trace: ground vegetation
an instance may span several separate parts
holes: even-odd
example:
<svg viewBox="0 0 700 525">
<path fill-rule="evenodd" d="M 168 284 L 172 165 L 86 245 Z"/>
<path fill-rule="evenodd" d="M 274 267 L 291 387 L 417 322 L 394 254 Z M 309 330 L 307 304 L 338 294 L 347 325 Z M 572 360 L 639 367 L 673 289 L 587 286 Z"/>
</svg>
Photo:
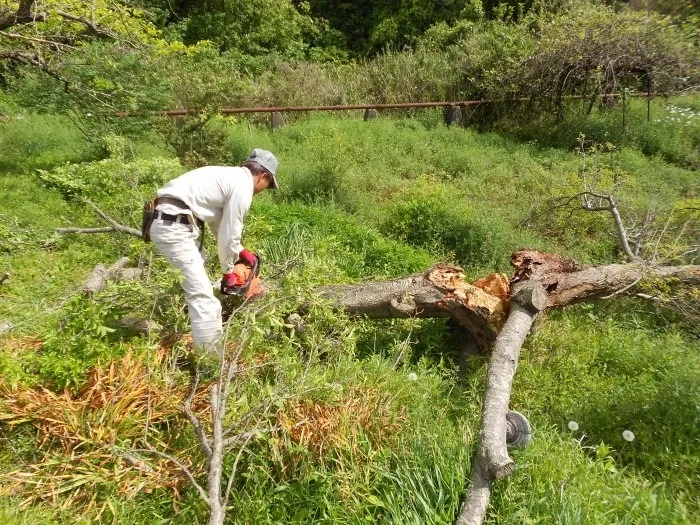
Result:
<svg viewBox="0 0 700 525">
<path fill-rule="evenodd" d="M 450 1 L 437 11 L 431 2 L 374 2 L 368 14 L 365 2 L 97 0 L 93 2 L 7 2 L 0 9 L 0 517 L 2 523 L 200 523 L 216 508 L 232 523 L 455 523 L 477 464 L 482 395 L 490 373 L 487 354 L 464 355 L 464 331 L 442 318 L 356 318 L 324 291 L 424 274 L 438 262 L 461 267 L 465 284 L 494 272 L 512 275 L 511 255 L 526 246 L 587 264 L 631 268 L 697 264 L 700 103 L 691 93 L 698 83 L 696 2 Z M 698 519 L 698 288 L 650 277 L 648 272 L 601 298 L 538 314 L 520 351 L 509 407 L 527 415 L 533 427 L 533 443 L 511 454 L 517 469 L 506 481 L 494 483 L 486 523 L 695 523 Z M 147 245 L 114 227 L 138 228 L 141 204 L 164 182 L 197 165 L 242 162 L 252 147 L 270 148 L 280 158 L 280 191 L 257 198 L 245 225 L 245 245 L 263 256 L 268 293 L 253 305 L 229 304 L 227 383 L 194 382 L 186 361 L 191 345 L 178 277 Z M 223 117 L 221 107 L 496 99 L 495 103 L 463 108 L 462 126 L 445 126 L 441 109 L 384 112 L 365 122 L 359 113 L 285 115 L 287 125 L 270 131 L 266 114 Z M 183 118 L 156 118 L 151 111 L 182 108 L 197 110 Z M 216 275 L 214 243 L 208 238 L 208 268 Z M 101 227 L 102 233 L 74 234 L 65 228 Z M 213 457 L 219 483 L 209 483 Z"/>
</svg>

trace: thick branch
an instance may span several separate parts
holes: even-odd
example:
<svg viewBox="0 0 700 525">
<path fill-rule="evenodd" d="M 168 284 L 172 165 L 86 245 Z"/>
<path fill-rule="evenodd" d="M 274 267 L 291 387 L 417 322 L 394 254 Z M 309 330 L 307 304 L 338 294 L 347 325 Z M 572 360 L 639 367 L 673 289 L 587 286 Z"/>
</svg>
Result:
<svg viewBox="0 0 700 525">
<path fill-rule="evenodd" d="M 512 256 L 512 264 L 517 269 L 510 283 L 528 280 L 538 280 L 548 292 L 548 307 L 560 307 L 587 300 L 607 297 L 631 288 L 642 280 L 676 280 L 681 284 L 692 286 L 700 285 L 700 265 L 674 266 L 650 266 L 637 262 L 631 263 L 584 267 L 574 261 L 555 254 L 549 254 L 533 250 L 524 249 L 517 252 Z"/>
<path fill-rule="evenodd" d="M 57 10 L 56 13 L 60 16 L 67 20 L 83 24 L 89 32 L 95 35 L 101 36 L 105 36 L 111 38 L 116 38 L 116 36 L 110 32 L 102 28 L 93 21 L 89 20 L 86 18 L 69 13 L 61 10 Z"/>
<path fill-rule="evenodd" d="M 122 225 L 118 225 L 118 227 L 111 226 L 107 227 L 79 228 L 56 228 L 54 231 L 59 234 L 79 234 L 102 233 L 109 233 L 114 232 L 123 233 L 139 237 L 141 237 L 141 232 L 137 229 Z"/>
<path fill-rule="evenodd" d="M 129 257 L 123 257 L 111 266 L 112 267 L 107 268 L 102 264 L 98 265 L 92 272 L 81 289 L 88 294 L 94 294 L 104 289 L 108 280 L 116 276 L 129 262 Z"/>
<path fill-rule="evenodd" d="M 16 12 L 9 11 L 4 9 L 0 12 L 0 30 L 4 30 L 19 25 L 30 24 L 43 21 L 47 15 L 40 13 L 32 13 L 31 10 L 32 6 L 35 2 L 35 0 L 21 0 Z"/>
<path fill-rule="evenodd" d="M 441 263 L 434 266 L 426 272 L 395 280 L 379 282 L 321 287 L 318 292 L 352 315 L 364 315 L 375 318 L 408 317 L 450 317 L 469 330 L 483 349 L 491 345 L 503 325 L 507 312 L 507 305 L 505 301 L 465 281 L 461 268 L 448 264 Z M 504 276 L 500 278 L 507 291 L 507 282 Z M 498 274 L 493 279 L 499 279 Z"/>
<path fill-rule="evenodd" d="M 511 302 L 511 309 L 507 320 L 494 345 L 489 364 L 487 381 L 482 412 L 482 418 L 476 462 L 472 476 L 472 485 L 456 522 L 459 525 L 480 525 L 484 519 L 490 496 L 491 486 L 494 480 L 504 479 L 514 472 L 516 466 L 506 450 L 506 417 L 510 398 L 512 383 L 517 367 L 520 349 L 537 314 L 546 307 L 547 301 L 546 292 L 539 283 L 530 281 L 516 285 Z"/>
<path fill-rule="evenodd" d="M 110 224 L 110 227 L 94 228 L 56 228 L 55 232 L 60 234 L 79 233 L 102 233 L 115 231 L 115 232 L 127 234 L 141 238 L 142 234 L 141 231 L 131 227 L 120 224 L 108 215 L 96 205 L 89 200 L 84 198 L 81 200 L 90 207 L 103 219 Z"/>
</svg>

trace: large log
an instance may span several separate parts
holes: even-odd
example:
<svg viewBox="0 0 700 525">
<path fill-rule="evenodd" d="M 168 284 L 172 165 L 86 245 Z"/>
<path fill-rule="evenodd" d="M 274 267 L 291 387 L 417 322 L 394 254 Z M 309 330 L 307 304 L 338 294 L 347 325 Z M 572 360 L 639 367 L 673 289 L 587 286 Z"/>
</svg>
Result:
<svg viewBox="0 0 700 525">
<path fill-rule="evenodd" d="M 513 379 L 516 371 L 521 347 L 536 316 L 547 306 L 547 296 L 543 287 L 536 281 L 528 281 L 514 285 L 511 310 L 503 329 L 496 339 L 489 361 L 487 381 L 484 398 L 477 456 L 472 475 L 472 483 L 455 525 L 480 525 L 485 517 L 493 482 L 507 477 L 515 471 L 515 464 L 508 454 L 506 446 L 506 420 Z"/>
<path fill-rule="evenodd" d="M 511 263 L 516 270 L 510 285 L 527 280 L 536 280 L 546 289 L 548 296 L 548 307 L 561 307 L 578 302 L 611 296 L 633 288 L 637 284 L 646 280 L 674 280 L 683 285 L 696 286 L 700 283 L 700 265 L 672 266 L 655 266 L 642 262 L 593 266 L 583 266 L 574 261 L 557 255 L 540 252 L 536 250 L 523 249 L 513 254 Z"/>
<path fill-rule="evenodd" d="M 493 295 L 476 286 L 465 281 L 463 270 L 451 264 L 439 263 L 425 272 L 394 280 L 348 285 L 325 286 L 319 289 L 320 293 L 351 315 L 363 315 L 373 318 L 436 317 L 450 317 L 470 332 L 481 347 L 486 348 L 491 345 L 503 326 L 507 315 L 507 279 L 504 275 L 496 274 L 489 279 L 480 280 L 480 285 L 491 291 Z"/>
<path fill-rule="evenodd" d="M 433 317 L 450 317 L 471 333 L 482 349 L 490 347 L 503 326 L 508 313 L 509 284 L 505 275 L 495 274 L 470 284 L 466 282 L 461 268 L 441 262 L 425 272 L 398 279 L 385 281 L 320 287 L 321 294 L 352 315 L 362 315 L 372 318 Z M 696 286 L 700 283 L 700 266 L 652 266 L 639 262 L 586 267 L 558 255 L 523 249 L 513 254 L 512 263 L 516 271 L 510 281 L 510 286 L 527 281 L 538 281 L 547 292 L 547 307 L 561 307 L 577 302 L 610 296 L 629 290 L 644 280 L 675 280 L 680 284 Z"/>
</svg>

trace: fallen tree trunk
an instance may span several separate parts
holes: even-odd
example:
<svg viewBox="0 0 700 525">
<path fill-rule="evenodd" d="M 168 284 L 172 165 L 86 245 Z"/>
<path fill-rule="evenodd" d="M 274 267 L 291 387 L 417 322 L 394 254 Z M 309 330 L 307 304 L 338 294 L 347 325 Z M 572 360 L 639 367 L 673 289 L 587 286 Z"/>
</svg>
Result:
<svg viewBox="0 0 700 525">
<path fill-rule="evenodd" d="M 641 262 L 584 267 L 574 261 L 555 254 L 548 254 L 533 250 L 520 250 L 513 255 L 511 263 L 516 270 L 510 284 L 528 280 L 536 280 L 544 286 L 548 294 L 548 307 L 561 307 L 578 302 L 600 298 L 604 298 L 627 291 L 643 280 L 674 280 L 683 285 L 696 286 L 700 283 L 700 265 L 672 266 L 654 266 Z"/>
<path fill-rule="evenodd" d="M 481 347 L 486 348 L 491 345 L 503 326 L 507 315 L 507 304 L 508 284 L 506 275 L 496 274 L 482 281 L 481 288 L 465 281 L 462 269 L 454 265 L 439 263 L 425 272 L 390 281 L 321 287 L 317 291 L 351 315 L 362 315 L 372 318 L 439 317 L 451 317 L 470 332 Z M 498 295 L 493 295 L 482 288 L 486 288 Z"/>
<path fill-rule="evenodd" d="M 680 285 L 697 286 L 700 282 L 700 266 L 654 266 L 641 262 L 586 267 L 555 254 L 548 254 L 533 250 L 520 250 L 514 254 L 511 261 L 516 271 L 509 283 L 500 273 L 470 284 L 465 282 L 462 270 L 455 266 L 440 263 L 424 273 L 390 281 L 321 287 L 321 294 L 352 315 L 365 315 L 369 317 L 450 317 L 471 334 L 482 349 L 493 345 L 484 400 L 478 450 L 470 488 L 456 521 L 456 525 L 480 525 L 485 518 L 493 482 L 509 476 L 516 468 L 506 449 L 506 419 L 512 384 L 521 347 L 532 324 L 540 311 L 552 307 L 561 307 L 578 302 L 600 298 L 607 298 L 626 292 L 644 280 L 661 280 L 675 282 Z"/>
<path fill-rule="evenodd" d="M 674 280 L 683 285 L 696 286 L 700 283 L 700 265 L 674 266 L 650 266 L 638 262 L 587 267 L 555 254 L 549 254 L 533 250 L 520 250 L 513 255 L 512 263 L 516 270 L 509 283 L 503 274 L 495 274 L 470 284 L 465 281 L 462 269 L 453 265 L 440 263 L 425 272 L 398 279 L 386 281 L 321 287 L 317 291 L 351 315 L 363 315 L 372 318 L 431 317 L 450 317 L 473 334 L 482 347 L 491 345 L 505 322 L 509 307 L 508 298 L 510 287 L 520 282 L 538 281 L 547 291 L 547 307 L 561 307 L 578 302 L 600 298 L 605 298 L 630 290 L 643 280 Z"/>
</svg>

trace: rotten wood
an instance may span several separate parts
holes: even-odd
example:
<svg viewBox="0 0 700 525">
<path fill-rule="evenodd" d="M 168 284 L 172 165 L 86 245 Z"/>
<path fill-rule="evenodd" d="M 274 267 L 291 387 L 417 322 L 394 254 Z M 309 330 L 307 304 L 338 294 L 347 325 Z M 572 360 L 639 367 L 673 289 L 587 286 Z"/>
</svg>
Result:
<svg viewBox="0 0 700 525">
<path fill-rule="evenodd" d="M 583 266 L 559 255 L 540 252 L 536 250 L 523 249 L 515 253 L 512 257 L 511 263 L 516 270 L 511 280 L 511 285 L 526 280 L 538 280 L 546 290 L 548 295 L 548 307 L 561 307 L 578 302 L 600 298 L 606 298 L 630 289 L 643 280 L 674 280 L 683 285 L 696 286 L 700 283 L 700 265 L 672 266 L 656 266 L 641 262 L 595 266 Z"/>
</svg>

